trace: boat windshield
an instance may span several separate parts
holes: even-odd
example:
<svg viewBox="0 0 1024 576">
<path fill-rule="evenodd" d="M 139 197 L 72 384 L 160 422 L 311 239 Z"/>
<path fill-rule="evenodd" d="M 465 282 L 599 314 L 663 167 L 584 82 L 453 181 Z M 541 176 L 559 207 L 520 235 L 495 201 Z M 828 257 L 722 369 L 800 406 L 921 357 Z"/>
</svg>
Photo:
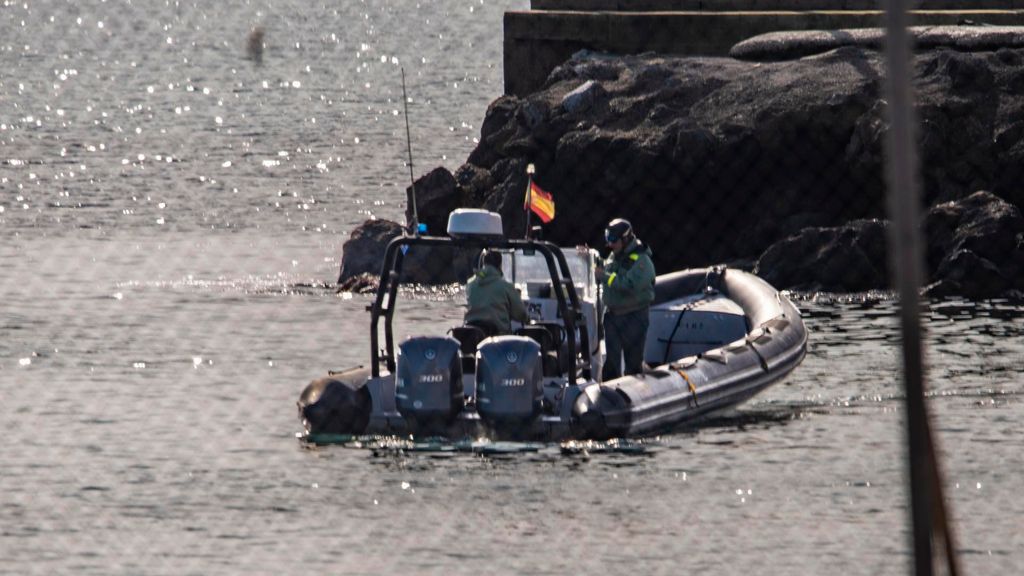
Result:
<svg viewBox="0 0 1024 576">
<path fill-rule="evenodd" d="M 544 255 L 535 251 L 531 253 L 517 251 L 511 254 L 507 253 L 503 255 L 503 268 L 511 271 L 511 281 L 518 285 L 551 285 L 551 278 Z M 596 253 L 592 250 L 587 252 L 581 253 L 574 248 L 563 248 L 561 249 L 569 267 L 573 282 L 581 299 L 592 300 L 596 297 L 596 289 L 593 266 Z"/>
</svg>

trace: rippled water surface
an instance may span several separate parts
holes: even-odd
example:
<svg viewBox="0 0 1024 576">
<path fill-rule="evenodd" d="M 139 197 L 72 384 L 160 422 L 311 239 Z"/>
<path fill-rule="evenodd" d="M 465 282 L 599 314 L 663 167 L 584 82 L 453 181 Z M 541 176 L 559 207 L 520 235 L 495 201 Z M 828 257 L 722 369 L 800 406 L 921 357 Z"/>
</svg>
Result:
<svg viewBox="0 0 1024 576">
<path fill-rule="evenodd" d="M 527 1 L 196 2 L 26 1 L 0 4 L 0 434 L 0 574 L 284 574 L 309 573 L 906 574 L 910 566 L 895 304 L 883 298 L 802 297 L 799 302 L 812 334 L 807 358 L 788 380 L 707 426 L 645 441 L 625 450 L 565 450 L 556 445 L 508 455 L 302 445 L 294 402 L 305 383 L 327 370 L 366 362 L 367 296 L 333 294 L 342 243 L 352 228 L 371 215 L 399 219 L 407 176 L 399 67 L 407 71 L 417 173 L 441 164 L 455 169 L 473 148 L 487 104 L 502 92 L 501 15 Z M 927 307 L 931 402 L 963 564 L 968 574 L 1014 574 L 1024 567 L 1022 393 L 1024 307 L 1012 302 L 933 301 Z M 458 290 L 413 294 L 400 333 L 451 325 L 460 317 Z M 246 36 L 255 25 L 263 28 L 267 45 L 260 65 L 246 57 Z"/>
</svg>

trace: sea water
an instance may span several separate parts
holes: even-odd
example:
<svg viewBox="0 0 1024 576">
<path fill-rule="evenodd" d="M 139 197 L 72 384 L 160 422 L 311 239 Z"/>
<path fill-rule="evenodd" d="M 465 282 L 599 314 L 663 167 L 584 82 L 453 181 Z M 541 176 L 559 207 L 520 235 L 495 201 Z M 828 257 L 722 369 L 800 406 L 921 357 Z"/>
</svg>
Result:
<svg viewBox="0 0 1024 576">
<path fill-rule="evenodd" d="M 477 574 L 481 573 L 730 574 L 907 574 L 911 565 L 897 306 L 884 295 L 796 295 L 811 334 L 807 359 L 788 379 L 706 426 L 633 443 L 627 447 L 540 445 L 524 450 L 416 450 L 399 439 L 319 447 L 300 442 L 295 400 L 309 379 L 368 361 L 369 296 L 333 293 L 343 243 L 356 225 L 373 216 L 401 221 L 408 176 L 400 69 L 407 73 L 415 172 L 458 167 L 473 149 L 487 105 L 502 93 L 502 13 L 527 7 L 527 1 L 454 0 L 317 2 L 260 0 L 216 2 L 23 0 L 0 6 L 0 574 Z M 969 574 L 1011 575 L 1024 567 L 1022 392 L 1024 308 L 1013 302 L 928 301 L 926 311 L 930 404 L 961 561 Z M 458 287 L 416 292 L 399 310 L 398 336 L 454 325 L 461 317 Z M 246 40 L 256 26 L 264 31 L 262 63 L 248 58 Z"/>
</svg>

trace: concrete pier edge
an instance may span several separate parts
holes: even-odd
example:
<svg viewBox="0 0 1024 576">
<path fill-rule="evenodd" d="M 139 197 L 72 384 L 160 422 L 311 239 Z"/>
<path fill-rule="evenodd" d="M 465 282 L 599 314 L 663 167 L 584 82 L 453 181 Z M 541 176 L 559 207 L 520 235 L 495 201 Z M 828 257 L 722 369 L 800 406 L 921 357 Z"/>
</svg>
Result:
<svg viewBox="0 0 1024 576">
<path fill-rule="evenodd" d="M 772 31 L 825 30 L 878 27 L 885 12 L 870 8 L 878 3 L 861 0 L 598 0 L 532 0 L 533 11 L 508 11 L 504 17 L 504 89 L 506 94 L 524 96 L 540 88 L 552 70 L 578 51 L 583 49 L 616 54 L 636 54 L 646 52 L 683 55 L 726 56 L 733 45 L 748 38 Z M 1024 25 L 1024 0 L 976 0 L 972 1 L 924 0 L 911 15 L 913 25 L 953 25 L 965 22 L 1003 26 Z M 805 5 L 803 10 L 781 9 Z M 580 10 L 584 7 L 613 9 Z M 629 10 L 620 10 L 628 4 Z"/>
</svg>

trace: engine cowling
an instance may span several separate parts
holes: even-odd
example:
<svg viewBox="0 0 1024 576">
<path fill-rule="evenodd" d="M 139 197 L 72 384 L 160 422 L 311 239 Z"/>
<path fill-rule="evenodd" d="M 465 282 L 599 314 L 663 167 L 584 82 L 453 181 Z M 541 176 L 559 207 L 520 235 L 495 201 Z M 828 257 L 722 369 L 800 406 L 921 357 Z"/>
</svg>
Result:
<svg viewBox="0 0 1024 576">
<path fill-rule="evenodd" d="M 543 400 L 543 368 L 540 345 L 532 339 L 520 336 L 500 336 L 487 339 L 478 346 L 477 357 L 476 386 L 476 401 L 478 414 L 490 427 L 505 432 L 515 432 L 540 414 Z"/>
<path fill-rule="evenodd" d="M 443 433 L 445 427 L 452 422 L 464 406 L 461 359 L 459 352 L 459 342 L 452 337 L 411 337 L 399 345 L 396 366 L 396 402 L 397 408 L 415 433 Z"/>
</svg>

